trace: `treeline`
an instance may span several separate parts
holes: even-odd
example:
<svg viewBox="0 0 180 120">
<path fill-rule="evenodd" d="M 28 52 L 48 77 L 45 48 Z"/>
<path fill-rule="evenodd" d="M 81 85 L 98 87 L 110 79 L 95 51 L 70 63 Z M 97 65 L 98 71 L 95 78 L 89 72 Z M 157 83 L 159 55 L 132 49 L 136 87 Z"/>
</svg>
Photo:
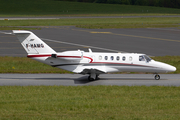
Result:
<svg viewBox="0 0 180 120">
<path fill-rule="evenodd" d="M 149 6 L 163 7 L 176 8 L 180 8 L 180 0 L 59 0 L 62 1 L 67 1 L 82 2 L 96 3 L 100 3 L 113 4 L 121 4 L 130 5 L 134 5 Z"/>
</svg>

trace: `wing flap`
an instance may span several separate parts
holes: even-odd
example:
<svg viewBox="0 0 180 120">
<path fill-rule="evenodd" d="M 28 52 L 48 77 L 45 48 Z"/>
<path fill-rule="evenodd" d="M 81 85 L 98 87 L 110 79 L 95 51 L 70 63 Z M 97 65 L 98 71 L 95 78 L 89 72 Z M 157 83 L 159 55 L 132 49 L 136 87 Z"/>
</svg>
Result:
<svg viewBox="0 0 180 120">
<path fill-rule="evenodd" d="M 99 75 L 100 74 L 106 73 L 106 71 L 98 69 L 85 69 L 79 74 L 90 74 L 94 73 Z"/>
</svg>

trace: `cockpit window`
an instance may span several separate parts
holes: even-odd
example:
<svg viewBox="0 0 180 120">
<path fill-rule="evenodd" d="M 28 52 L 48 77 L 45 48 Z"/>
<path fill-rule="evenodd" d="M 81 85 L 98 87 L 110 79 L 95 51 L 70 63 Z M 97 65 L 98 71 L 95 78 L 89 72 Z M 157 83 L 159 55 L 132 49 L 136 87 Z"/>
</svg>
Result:
<svg viewBox="0 0 180 120">
<path fill-rule="evenodd" d="M 148 62 L 152 60 L 149 56 L 145 55 L 144 56 L 145 58 L 147 62 Z"/>
<path fill-rule="evenodd" d="M 145 60 L 144 56 L 139 56 L 139 61 L 145 61 Z"/>
<path fill-rule="evenodd" d="M 143 56 L 139 56 L 139 61 L 144 61 L 148 62 L 152 60 L 149 56 L 145 55 L 141 55 Z"/>
</svg>

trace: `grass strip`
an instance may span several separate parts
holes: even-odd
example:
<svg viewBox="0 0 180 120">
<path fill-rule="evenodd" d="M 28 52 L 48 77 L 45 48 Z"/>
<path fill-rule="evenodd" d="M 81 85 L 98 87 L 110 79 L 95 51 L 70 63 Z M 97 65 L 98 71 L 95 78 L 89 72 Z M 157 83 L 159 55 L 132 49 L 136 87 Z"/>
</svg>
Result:
<svg viewBox="0 0 180 120">
<path fill-rule="evenodd" d="M 92 120 L 120 120 L 141 120 L 151 119 L 162 120 L 174 120 L 180 119 L 180 101 L 179 97 L 180 91 L 180 87 L 175 87 L 153 86 L 149 87 L 143 86 L 131 86 L 133 87 L 125 86 L 23 86 L 0 86 L 0 92 L 1 90 L 0 99 L 0 115 L 2 120 L 10 119 L 27 120 L 34 120 L 38 119 L 45 120 L 49 119 L 54 120 Z"/>
<path fill-rule="evenodd" d="M 66 73 L 72 73 L 58 68 L 52 67 L 48 65 L 42 63 L 25 57 L 0 57 L 0 63 L 1 61 L 0 68 L 0 73 L 63 73 L 61 74 Z"/>
<path fill-rule="evenodd" d="M 91 28 L 95 29 L 100 28 L 100 29 L 107 28 L 142 28 L 153 27 L 151 28 L 160 27 L 180 27 L 180 24 L 179 17 L 166 17 L 164 18 L 86 18 L 68 19 L 64 19 L 46 20 L 2 20 L 0 21 L 0 25 L 5 27 L 6 26 L 65 26 L 72 25 L 83 28 Z"/>
<path fill-rule="evenodd" d="M 0 60 L 0 73 L 72 73 L 61 69 L 52 67 L 48 65 L 41 63 L 31 59 L 23 57 L 2 57 L 1 55 Z M 174 72 L 172 72 L 170 73 L 179 74 L 180 72 L 180 56 L 162 56 L 158 57 L 151 57 L 155 60 L 157 60 L 165 63 L 170 64 L 176 67 L 178 69 Z"/>
<path fill-rule="evenodd" d="M 53 0 L 29 0 L 31 1 L 25 0 L 1 0 L 0 3 L 0 16 L 48 16 L 52 16 L 71 15 L 100 15 L 106 16 L 108 13 L 109 15 L 114 14 L 122 15 L 127 14 L 147 14 L 145 15 L 152 14 L 180 14 L 180 9 L 168 8 L 161 7 L 143 6 L 128 5 L 110 4 L 104 4 L 92 3 L 72 2 Z"/>
<path fill-rule="evenodd" d="M 41 28 L 31 27 L 19 27 L 5 26 L 0 26 L 0 30 L 23 30 L 21 29 L 26 30 L 41 30 Z"/>
</svg>

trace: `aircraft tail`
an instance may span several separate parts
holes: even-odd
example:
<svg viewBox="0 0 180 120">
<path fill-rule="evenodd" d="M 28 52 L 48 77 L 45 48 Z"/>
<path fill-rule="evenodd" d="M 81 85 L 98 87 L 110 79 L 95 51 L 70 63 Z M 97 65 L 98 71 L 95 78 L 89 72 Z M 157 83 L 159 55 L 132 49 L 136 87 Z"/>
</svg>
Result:
<svg viewBox="0 0 180 120">
<path fill-rule="evenodd" d="M 15 34 L 28 54 L 44 54 L 49 53 L 53 54 L 51 53 L 56 53 L 55 51 L 44 42 L 33 33 L 29 31 L 25 31 L 13 30 L 13 34 Z"/>
</svg>

